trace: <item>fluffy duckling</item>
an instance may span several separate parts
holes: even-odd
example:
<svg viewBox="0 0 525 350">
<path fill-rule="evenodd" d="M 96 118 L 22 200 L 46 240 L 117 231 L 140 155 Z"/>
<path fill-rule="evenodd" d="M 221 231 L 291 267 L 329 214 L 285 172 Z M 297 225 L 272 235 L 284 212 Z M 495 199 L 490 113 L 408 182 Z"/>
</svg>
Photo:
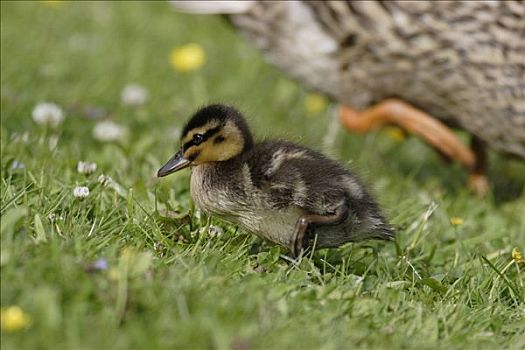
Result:
<svg viewBox="0 0 525 350">
<path fill-rule="evenodd" d="M 181 148 L 158 172 L 158 176 L 162 177 L 187 167 L 192 166 L 191 183 L 191 194 L 197 206 L 205 213 L 217 216 L 243 226 L 260 237 L 289 248 L 293 256 L 298 257 L 304 249 L 314 243 L 317 248 L 336 247 L 348 242 L 366 239 L 393 239 L 394 234 L 377 205 L 355 174 L 338 163 L 311 149 L 284 140 L 273 140 L 255 143 L 247 123 L 239 111 L 229 106 L 214 104 L 198 110 L 183 129 L 180 142 Z"/>
</svg>

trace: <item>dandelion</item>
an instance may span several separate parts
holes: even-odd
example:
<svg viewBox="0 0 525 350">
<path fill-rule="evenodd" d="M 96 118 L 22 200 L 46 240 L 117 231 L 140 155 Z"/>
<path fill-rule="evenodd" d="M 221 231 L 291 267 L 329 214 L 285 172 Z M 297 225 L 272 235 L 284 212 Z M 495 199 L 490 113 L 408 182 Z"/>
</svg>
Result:
<svg viewBox="0 0 525 350">
<path fill-rule="evenodd" d="M 97 164 L 92 162 L 84 161 L 79 161 L 77 165 L 77 169 L 78 173 L 87 175 L 93 173 L 97 170 Z"/>
<path fill-rule="evenodd" d="M 450 219 L 450 223 L 454 226 L 458 226 L 462 225 L 464 221 L 463 220 L 462 218 L 458 217 L 451 217 Z"/>
<path fill-rule="evenodd" d="M 89 194 L 89 188 L 87 187 L 81 186 L 77 186 L 73 191 L 73 193 L 74 197 L 84 199 L 82 198 L 86 198 Z"/>
<path fill-rule="evenodd" d="M 310 93 L 308 94 L 307 94 L 304 101 L 304 105 L 306 110 L 310 115 L 317 114 L 324 110 L 327 106 L 328 102 L 325 96 L 318 94 L 314 93 Z"/>
<path fill-rule="evenodd" d="M 149 94 L 147 90 L 142 86 L 138 84 L 128 84 L 123 88 L 121 95 L 121 101 L 124 105 L 133 106 L 138 106 L 142 105 L 148 100 Z"/>
<path fill-rule="evenodd" d="M 185 72 L 196 70 L 202 67 L 206 60 L 205 53 L 202 47 L 198 44 L 194 43 L 190 43 L 173 49 L 170 55 L 170 62 L 173 68 L 178 71 Z"/>
<path fill-rule="evenodd" d="M 520 264 L 525 263 L 525 260 L 519 248 L 515 247 L 512 251 L 511 256 L 512 258 L 508 264 L 501 270 L 501 274 L 503 274 L 513 265 L 515 265 L 519 276 L 520 274 L 521 276 L 520 265 Z M 519 282 L 520 286 L 523 288 L 523 281 L 520 277 Z M 497 277 L 500 278 L 500 276 Z"/>
<path fill-rule="evenodd" d="M 8 332 L 13 332 L 21 330 L 27 328 L 31 323 L 31 317 L 23 311 L 20 307 L 16 306 L 12 306 L 1 309 L 1 329 Z"/>
<path fill-rule="evenodd" d="M 516 247 L 512 250 L 512 258 L 513 260 L 516 264 L 521 263 L 525 263 L 525 259 L 524 259 L 522 254 L 520 250 Z"/>
<path fill-rule="evenodd" d="M 57 105 L 53 103 L 48 102 L 44 102 L 36 105 L 32 112 L 32 118 L 34 122 L 40 125 L 48 125 L 52 127 L 56 127 L 61 124 L 65 117 L 63 112 L 61 108 Z"/>
<path fill-rule="evenodd" d="M 98 122 L 95 126 L 93 130 L 93 137 L 98 140 L 104 142 L 109 142 L 118 140 L 124 137 L 126 130 L 124 127 L 110 120 L 106 120 L 104 121 Z"/>
<path fill-rule="evenodd" d="M 388 137 L 397 142 L 400 142 L 404 140 L 405 139 L 405 135 L 404 131 L 400 128 L 396 127 L 389 127 L 388 129 L 387 127 L 386 133 Z"/>
</svg>

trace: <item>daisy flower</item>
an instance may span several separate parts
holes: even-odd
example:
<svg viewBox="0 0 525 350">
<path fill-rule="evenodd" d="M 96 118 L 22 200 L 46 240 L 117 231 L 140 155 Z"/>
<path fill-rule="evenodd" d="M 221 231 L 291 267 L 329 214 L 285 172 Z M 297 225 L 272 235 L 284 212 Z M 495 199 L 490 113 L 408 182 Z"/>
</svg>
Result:
<svg viewBox="0 0 525 350">
<path fill-rule="evenodd" d="M 74 197 L 84 199 L 82 198 L 86 198 L 89 194 L 89 188 L 87 187 L 82 186 L 78 186 L 74 188 L 73 193 Z"/>
<path fill-rule="evenodd" d="M 98 122 L 95 126 L 93 130 L 93 137 L 98 140 L 104 142 L 116 141 L 123 138 L 127 130 L 122 126 L 110 120 L 106 120 L 104 121 Z"/>
<path fill-rule="evenodd" d="M 34 122 L 40 125 L 48 125 L 52 127 L 56 127 L 61 124 L 65 117 L 62 109 L 57 105 L 53 103 L 49 102 L 44 102 L 36 105 L 32 112 L 32 118 Z"/>
<path fill-rule="evenodd" d="M 147 100 L 149 96 L 148 91 L 142 86 L 138 84 L 129 84 L 124 87 L 121 93 L 121 101 L 124 105 L 133 106 L 139 106 L 144 104 Z"/>
<path fill-rule="evenodd" d="M 83 161 L 79 161 L 77 165 L 77 169 L 78 173 L 87 175 L 93 173 L 97 170 L 97 164 L 92 162 Z"/>
</svg>

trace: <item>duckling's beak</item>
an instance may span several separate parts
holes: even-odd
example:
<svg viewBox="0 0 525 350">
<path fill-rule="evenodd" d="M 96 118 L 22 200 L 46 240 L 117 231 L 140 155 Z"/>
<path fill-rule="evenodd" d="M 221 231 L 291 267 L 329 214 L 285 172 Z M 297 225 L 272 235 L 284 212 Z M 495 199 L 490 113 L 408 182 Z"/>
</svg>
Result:
<svg viewBox="0 0 525 350">
<path fill-rule="evenodd" d="M 167 176 L 168 175 L 172 173 L 187 167 L 190 165 L 191 161 L 183 157 L 182 152 L 183 151 L 180 151 L 174 155 L 167 163 L 158 170 L 157 175 L 159 177 Z"/>
</svg>

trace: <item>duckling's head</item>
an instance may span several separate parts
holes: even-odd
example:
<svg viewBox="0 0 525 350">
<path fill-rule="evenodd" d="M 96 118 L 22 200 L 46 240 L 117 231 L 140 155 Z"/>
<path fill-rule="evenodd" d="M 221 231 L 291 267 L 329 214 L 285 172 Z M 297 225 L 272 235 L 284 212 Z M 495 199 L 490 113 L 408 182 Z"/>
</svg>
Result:
<svg viewBox="0 0 525 350">
<path fill-rule="evenodd" d="M 226 161 L 236 157 L 249 150 L 253 145 L 253 141 L 251 133 L 245 119 L 239 111 L 232 107 L 219 104 L 212 104 L 198 110 L 191 118 L 183 129 L 180 140 L 180 149 L 162 168 L 158 170 L 157 176 L 162 177 L 187 167 L 206 163 Z"/>
</svg>

